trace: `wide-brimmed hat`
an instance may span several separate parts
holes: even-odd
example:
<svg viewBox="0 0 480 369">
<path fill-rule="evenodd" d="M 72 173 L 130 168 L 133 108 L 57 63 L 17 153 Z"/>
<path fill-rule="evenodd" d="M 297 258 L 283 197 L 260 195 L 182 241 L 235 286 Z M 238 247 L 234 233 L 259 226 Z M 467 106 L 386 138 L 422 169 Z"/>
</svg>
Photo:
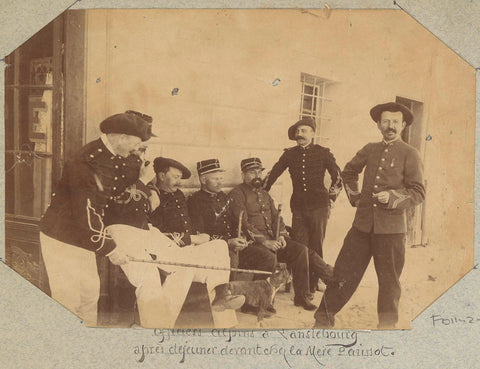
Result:
<svg viewBox="0 0 480 369">
<path fill-rule="evenodd" d="M 403 116 L 403 121 L 405 121 L 407 126 L 412 124 L 414 117 L 412 111 L 404 105 L 399 103 L 393 102 L 388 102 L 381 104 L 377 105 L 370 110 L 370 115 L 373 120 L 378 123 L 381 118 L 381 114 L 385 111 L 394 112 L 402 112 Z"/>
<path fill-rule="evenodd" d="M 290 140 L 296 140 L 295 135 L 296 128 L 303 125 L 308 126 L 310 126 L 315 132 L 316 128 L 316 124 L 314 119 L 310 117 L 304 117 L 291 126 L 288 130 L 288 136 Z"/>
<path fill-rule="evenodd" d="M 222 172 L 226 171 L 221 168 L 221 167 L 218 159 L 209 159 L 197 162 L 197 170 L 199 175 L 215 172 Z"/>
<path fill-rule="evenodd" d="M 174 159 L 162 157 L 158 157 L 154 159 L 154 170 L 157 174 L 158 173 L 162 170 L 167 168 L 172 167 L 179 169 L 182 173 L 182 179 L 186 179 L 190 178 L 191 174 L 190 170 L 187 168 L 182 164 Z"/>
<path fill-rule="evenodd" d="M 152 117 L 132 110 L 129 110 L 124 113 L 115 114 L 107 118 L 100 123 L 100 128 L 101 132 L 107 134 L 111 133 L 124 134 L 139 137 L 142 141 L 146 141 L 155 136 L 152 132 Z"/>
<path fill-rule="evenodd" d="M 255 157 L 251 158 L 243 159 L 241 162 L 241 169 L 242 171 L 246 171 L 252 169 L 260 169 L 264 170 L 265 169 L 262 164 L 262 163 L 259 157 Z"/>
</svg>

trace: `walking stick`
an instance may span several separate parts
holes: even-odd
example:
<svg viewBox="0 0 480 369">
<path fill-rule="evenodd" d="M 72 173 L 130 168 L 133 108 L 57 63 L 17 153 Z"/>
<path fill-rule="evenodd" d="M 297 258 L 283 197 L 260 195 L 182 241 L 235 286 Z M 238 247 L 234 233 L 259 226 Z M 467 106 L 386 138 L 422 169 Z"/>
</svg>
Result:
<svg viewBox="0 0 480 369">
<path fill-rule="evenodd" d="M 280 226 L 281 216 L 282 204 L 280 203 L 279 202 L 278 207 L 277 217 L 276 230 L 275 238 L 278 242 L 280 235 Z M 291 284 L 291 282 L 287 282 L 286 284 L 285 282 L 285 292 L 290 292 Z"/>
<path fill-rule="evenodd" d="M 188 263 L 174 262 L 159 260 L 150 260 L 140 259 L 128 256 L 129 260 L 133 262 L 149 263 L 153 264 L 166 265 L 170 265 L 184 267 L 190 267 L 204 269 L 220 270 L 227 271 L 235 271 L 247 273 L 272 275 L 272 272 L 263 271 L 259 270 L 254 270 L 235 268 L 230 268 L 222 267 L 207 265 L 194 264 Z"/>
<path fill-rule="evenodd" d="M 244 211 L 245 210 L 241 210 L 239 216 L 238 226 L 237 235 L 238 238 L 241 238 L 242 228 L 242 222 Z M 239 252 L 237 248 L 235 251 L 238 260 L 239 254 Z"/>
<path fill-rule="evenodd" d="M 280 217 L 282 208 L 282 204 L 280 203 L 279 202 L 278 207 L 277 217 L 276 232 L 275 238 L 278 242 L 279 239 L 280 233 L 280 222 L 281 218 Z"/>
</svg>

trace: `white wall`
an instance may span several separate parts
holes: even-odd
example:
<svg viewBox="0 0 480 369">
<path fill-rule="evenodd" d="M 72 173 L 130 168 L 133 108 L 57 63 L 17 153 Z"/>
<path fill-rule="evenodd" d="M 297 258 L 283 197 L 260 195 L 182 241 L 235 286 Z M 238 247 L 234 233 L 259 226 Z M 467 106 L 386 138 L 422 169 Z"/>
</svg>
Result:
<svg viewBox="0 0 480 369">
<path fill-rule="evenodd" d="M 333 119 L 322 134 L 341 167 L 366 143 L 380 140 L 379 133 L 369 116 L 369 110 L 374 104 L 395 100 L 396 95 L 424 102 L 424 134 L 434 137 L 424 145 L 425 172 L 428 183 L 426 219 L 426 235 L 431 245 L 450 245 L 453 255 L 462 255 L 452 274 L 460 275 L 470 268 L 473 260 L 473 237 L 474 70 L 410 17 L 401 11 L 379 10 L 374 12 L 335 10 L 328 20 L 295 10 L 88 10 L 87 16 L 87 142 L 98 135 L 98 123 L 108 115 L 129 109 L 138 110 L 154 116 L 154 131 L 159 137 L 152 140 L 150 154 L 168 156 L 184 162 L 194 173 L 196 161 L 217 156 L 228 171 L 225 175 L 228 187 L 240 182 L 239 162 L 243 157 L 260 156 L 269 169 L 287 146 L 294 145 L 287 138 L 287 128 L 298 119 L 300 100 L 300 73 L 304 72 L 338 82 L 329 89 L 333 100 L 329 108 Z M 330 220 L 326 243 L 340 244 L 354 216 L 343 193 Z M 271 193 L 287 207 L 292 185 L 285 174 Z M 275 87 L 270 83 L 277 77 L 282 81 Z M 198 184 L 195 174 L 187 186 Z M 174 87 L 179 88 L 178 96 L 170 95 Z"/>
</svg>

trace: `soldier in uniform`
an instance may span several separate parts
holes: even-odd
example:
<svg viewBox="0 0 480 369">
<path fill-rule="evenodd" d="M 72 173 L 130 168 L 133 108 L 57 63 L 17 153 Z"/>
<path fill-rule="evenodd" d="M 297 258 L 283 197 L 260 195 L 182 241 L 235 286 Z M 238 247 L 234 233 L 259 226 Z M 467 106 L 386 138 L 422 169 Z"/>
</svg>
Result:
<svg viewBox="0 0 480 369">
<path fill-rule="evenodd" d="M 151 215 L 150 220 L 153 225 L 175 242 L 177 247 L 171 247 L 158 254 L 160 258 L 166 257 L 171 261 L 219 267 L 228 270 L 219 270 L 169 266 L 162 266 L 162 269 L 169 273 L 163 286 L 165 294 L 169 300 L 169 306 L 173 316 L 178 316 L 191 284 L 193 281 L 207 284 L 210 301 L 213 302 L 215 295 L 215 286 L 229 282 L 229 273 L 230 261 L 228 247 L 224 240 L 218 239 L 210 241 L 210 236 L 206 233 L 197 234 L 192 227 L 184 194 L 180 189 L 182 179 L 188 179 L 192 173 L 183 165 L 174 159 L 159 157 L 154 160 L 154 169 L 156 173 L 156 183 L 153 188 L 159 193 L 160 204 Z M 227 301 L 220 301 L 211 307 L 215 327 L 233 327 L 238 323 L 234 310 L 243 305 L 245 296 L 230 296 Z"/>
<path fill-rule="evenodd" d="M 154 260 L 155 255 L 159 253 L 161 237 L 149 223 L 149 215 L 160 203 L 158 194 L 147 186 L 148 182 L 138 181 L 125 189 L 123 193 L 115 197 L 105 206 L 103 219 L 106 235 L 112 237 L 117 246 L 128 249 L 128 257 L 144 260 Z M 157 265 L 130 261 L 125 261 L 120 267 L 128 280 L 135 288 L 135 294 L 141 325 L 146 328 L 172 327 L 174 320 L 168 306 L 167 301 L 164 295 L 160 275 Z M 127 170 L 132 171 L 132 175 L 138 171 L 138 166 L 142 165 L 150 170 L 150 180 L 156 176 L 153 167 L 149 162 L 145 162 L 144 154 L 146 147 L 142 146 L 126 159 L 137 165 L 127 165 Z M 165 238 L 162 243 L 168 242 Z"/>
<path fill-rule="evenodd" d="M 297 242 L 290 239 L 284 225 L 283 220 L 279 216 L 273 200 L 267 191 L 262 188 L 262 174 L 264 169 L 259 158 L 249 158 L 241 161 L 243 183 L 234 188 L 230 193 L 233 200 L 231 207 L 237 221 L 238 221 L 240 212 L 244 211 L 243 225 L 250 240 L 254 241 L 253 245 L 243 250 L 240 260 L 241 266 L 258 270 L 263 262 L 254 252 L 258 249 L 266 249 L 270 252 L 281 262 L 285 262 L 292 271 L 294 292 L 295 291 L 294 304 L 308 310 L 312 310 L 316 308 L 306 297 L 308 290 L 309 276 L 310 272 L 322 279 L 329 284 L 333 275 L 332 267 L 326 264 L 316 252 Z M 278 232 L 279 238 L 275 238 Z"/>
<path fill-rule="evenodd" d="M 152 177 L 151 171 L 139 162 L 128 157 L 143 142 L 151 138 L 151 120 L 145 118 L 144 114 L 129 111 L 111 116 L 101 122 L 100 127 L 102 134 L 100 138 L 85 145 L 65 164 L 61 178 L 52 196 L 50 204 L 41 220 L 40 227 L 40 239 L 42 254 L 49 280 L 52 297 L 84 320 L 85 324 L 93 326 L 97 325 L 97 304 L 99 297 L 100 285 L 95 255 L 107 255 L 112 263 L 117 264 L 125 263 L 128 250 L 117 246 L 110 238 L 105 237 L 103 218 L 104 212 L 115 197 L 122 195 L 127 188 L 133 184 L 141 186 L 149 182 Z"/>
<path fill-rule="evenodd" d="M 316 322 L 315 327 L 330 327 L 334 325 L 335 314 L 346 304 L 356 289 L 372 257 L 373 257 L 379 285 L 377 307 L 379 328 L 394 327 L 398 320 L 398 307 L 401 291 L 399 279 L 404 265 L 406 222 L 406 209 L 420 204 L 426 198 L 423 177 L 423 166 L 417 150 L 401 140 L 401 134 L 404 128 L 413 122 L 413 114 L 406 106 L 393 102 L 377 105 L 370 110 L 370 115 L 384 138 L 381 142 L 370 143 L 363 147 L 345 167 L 342 176 L 350 203 L 357 209 L 353 225 L 347 235 L 334 267 L 335 278 L 345 281 L 340 285 L 327 287 L 320 306 L 315 315 Z M 359 174 L 364 170 L 363 189 L 358 189 Z"/>
<path fill-rule="evenodd" d="M 288 129 L 288 139 L 297 141 L 297 145 L 286 149 L 272 169 L 266 180 L 265 188 L 268 192 L 279 176 L 288 168 L 290 173 L 293 186 L 293 192 L 290 202 L 292 213 L 292 238 L 296 241 L 306 245 L 323 258 L 323 243 L 325 236 L 326 228 L 331 208 L 342 188 L 340 170 L 333 155 L 329 149 L 313 143 L 316 127 L 315 121 L 311 117 L 306 117 L 297 122 Z M 328 191 L 325 187 L 324 177 L 327 170 L 332 180 Z M 310 283 L 311 291 L 314 292 L 317 286 L 318 278 L 311 277 Z"/>
<path fill-rule="evenodd" d="M 234 225 L 233 215 L 229 207 L 231 200 L 222 190 L 223 181 L 222 174 L 224 171 L 220 166 L 219 159 L 207 159 L 197 163 L 197 169 L 201 186 L 201 190 L 194 193 L 188 198 L 188 209 L 191 222 L 193 228 L 196 232 L 207 233 L 213 239 L 222 239 L 226 241 L 229 247 L 230 261 L 232 269 L 238 267 L 238 258 L 239 252 L 249 245 L 244 238 L 234 237 L 235 231 L 238 233 L 238 225 Z M 231 276 L 233 277 L 234 273 L 232 272 Z"/>
</svg>

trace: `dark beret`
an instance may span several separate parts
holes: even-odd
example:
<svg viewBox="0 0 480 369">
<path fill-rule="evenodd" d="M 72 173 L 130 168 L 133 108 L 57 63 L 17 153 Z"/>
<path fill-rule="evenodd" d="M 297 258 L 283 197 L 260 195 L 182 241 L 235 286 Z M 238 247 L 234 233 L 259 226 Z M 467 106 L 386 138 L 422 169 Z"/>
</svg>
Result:
<svg viewBox="0 0 480 369">
<path fill-rule="evenodd" d="M 403 119 L 408 127 L 412 123 L 414 118 L 412 111 L 404 105 L 394 102 L 389 102 L 387 103 L 377 105 L 370 110 L 370 115 L 373 120 L 377 122 L 381 119 L 381 115 L 383 111 L 396 112 L 402 112 L 403 116 Z"/>
<path fill-rule="evenodd" d="M 190 170 L 187 168 L 182 164 L 174 159 L 162 157 L 158 157 L 154 159 L 154 171 L 157 173 L 171 167 L 179 169 L 182 173 L 182 179 L 186 179 L 190 178 L 191 174 Z"/>
<path fill-rule="evenodd" d="M 141 113 L 129 110 L 124 113 L 116 114 L 109 117 L 100 123 L 100 131 L 106 134 L 112 133 L 123 134 L 139 137 L 143 141 L 148 141 L 152 136 L 156 136 L 152 132 L 152 117 Z"/>
<path fill-rule="evenodd" d="M 304 117 L 293 125 L 288 129 L 288 136 L 290 140 L 295 140 L 295 132 L 297 128 L 298 127 L 303 125 L 308 126 L 310 126 L 315 132 L 316 128 L 316 124 L 314 119 L 310 117 Z"/>
</svg>

